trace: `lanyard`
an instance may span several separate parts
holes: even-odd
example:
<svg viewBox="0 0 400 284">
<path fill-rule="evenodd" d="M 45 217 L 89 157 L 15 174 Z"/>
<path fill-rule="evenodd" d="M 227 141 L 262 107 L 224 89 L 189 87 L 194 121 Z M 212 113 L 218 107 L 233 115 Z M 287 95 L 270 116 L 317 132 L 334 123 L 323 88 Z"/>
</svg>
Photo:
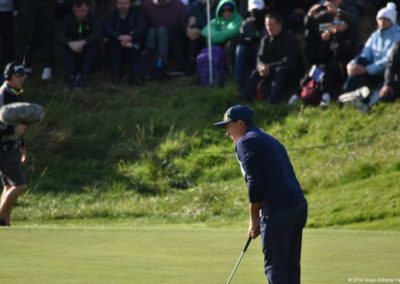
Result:
<svg viewBox="0 0 400 284">
<path fill-rule="evenodd" d="M 81 37 L 83 33 L 83 25 L 82 21 L 79 21 L 78 32 Z"/>
</svg>

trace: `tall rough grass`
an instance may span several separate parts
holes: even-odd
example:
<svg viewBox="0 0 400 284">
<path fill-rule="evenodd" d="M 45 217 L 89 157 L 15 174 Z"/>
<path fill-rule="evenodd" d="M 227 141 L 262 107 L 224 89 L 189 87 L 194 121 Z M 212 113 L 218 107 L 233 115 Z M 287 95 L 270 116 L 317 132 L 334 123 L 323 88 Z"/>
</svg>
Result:
<svg viewBox="0 0 400 284">
<path fill-rule="evenodd" d="M 100 218 L 113 219 L 150 219 L 168 222 L 221 222 L 226 223 L 243 222 L 246 217 L 247 204 L 246 190 L 235 158 L 233 145 L 221 130 L 212 128 L 212 123 L 221 119 L 226 108 L 239 102 L 234 84 L 230 83 L 224 89 L 196 87 L 184 80 L 148 84 L 144 88 L 108 85 L 98 77 L 95 85 L 86 91 L 67 92 L 61 84 L 56 82 L 43 87 L 34 82 L 28 82 L 26 96 L 27 100 L 43 104 L 47 110 L 46 120 L 30 128 L 27 136 L 30 158 L 27 168 L 31 189 L 20 202 L 15 213 L 16 219 L 30 222 Z M 359 228 L 395 228 L 400 218 L 399 202 L 400 192 L 397 182 L 400 174 L 399 149 L 400 144 L 398 103 L 378 106 L 370 115 L 361 114 L 348 107 L 333 106 L 326 110 L 315 108 L 271 106 L 264 102 L 256 101 L 250 105 L 256 112 L 256 122 L 265 130 L 279 139 L 286 145 L 299 179 L 310 203 L 309 226 L 353 226 Z"/>
</svg>

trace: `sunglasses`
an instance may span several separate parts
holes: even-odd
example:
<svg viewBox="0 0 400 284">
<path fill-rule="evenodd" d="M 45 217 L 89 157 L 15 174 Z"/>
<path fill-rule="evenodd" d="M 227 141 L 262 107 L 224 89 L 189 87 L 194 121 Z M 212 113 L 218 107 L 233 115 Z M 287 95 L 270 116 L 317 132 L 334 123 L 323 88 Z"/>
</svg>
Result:
<svg viewBox="0 0 400 284">
<path fill-rule="evenodd" d="M 222 9 L 222 12 L 229 11 L 229 12 L 233 12 L 233 9 L 231 8 L 226 8 Z"/>
</svg>

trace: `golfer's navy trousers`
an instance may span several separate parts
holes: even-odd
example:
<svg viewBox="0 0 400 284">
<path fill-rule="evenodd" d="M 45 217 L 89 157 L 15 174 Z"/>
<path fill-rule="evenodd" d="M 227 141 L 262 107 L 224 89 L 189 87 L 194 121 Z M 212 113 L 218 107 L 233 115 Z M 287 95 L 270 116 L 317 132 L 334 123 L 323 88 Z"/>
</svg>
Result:
<svg viewBox="0 0 400 284">
<path fill-rule="evenodd" d="M 306 223 L 308 207 L 305 201 L 296 206 L 273 213 L 267 216 L 263 216 L 261 220 L 261 239 L 264 256 L 264 267 L 266 276 L 270 284 L 296 284 L 300 283 L 300 266 L 302 235 L 302 231 Z"/>
</svg>

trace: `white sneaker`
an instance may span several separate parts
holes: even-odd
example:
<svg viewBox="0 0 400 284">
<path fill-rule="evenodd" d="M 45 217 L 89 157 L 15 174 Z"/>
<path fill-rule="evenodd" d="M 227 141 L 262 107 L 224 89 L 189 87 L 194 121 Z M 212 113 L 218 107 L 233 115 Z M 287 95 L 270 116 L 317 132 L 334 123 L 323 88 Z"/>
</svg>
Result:
<svg viewBox="0 0 400 284">
<path fill-rule="evenodd" d="M 357 89 L 353 91 L 345 93 L 339 96 L 338 101 L 340 103 L 348 103 L 357 98 L 359 98 L 363 99 L 367 98 L 370 93 L 370 91 L 368 87 L 367 86 L 363 86 L 363 87 Z"/>
<path fill-rule="evenodd" d="M 41 77 L 42 80 L 50 80 L 52 77 L 52 68 L 48 67 L 45 67 L 43 70 Z"/>
<path fill-rule="evenodd" d="M 322 96 L 320 104 L 320 107 L 325 108 L 329 106 L 330 102 L 330 94 L 328 93 L 323 93 Z"/>
<path fill-rule="evenodd" d="M 290 98 L 288 102 L 289 107 L 291 105 L 292 105 L 296 104 L 299 100 L 299 96 L 297 94 L 293 94 Z"/>
</svg>

